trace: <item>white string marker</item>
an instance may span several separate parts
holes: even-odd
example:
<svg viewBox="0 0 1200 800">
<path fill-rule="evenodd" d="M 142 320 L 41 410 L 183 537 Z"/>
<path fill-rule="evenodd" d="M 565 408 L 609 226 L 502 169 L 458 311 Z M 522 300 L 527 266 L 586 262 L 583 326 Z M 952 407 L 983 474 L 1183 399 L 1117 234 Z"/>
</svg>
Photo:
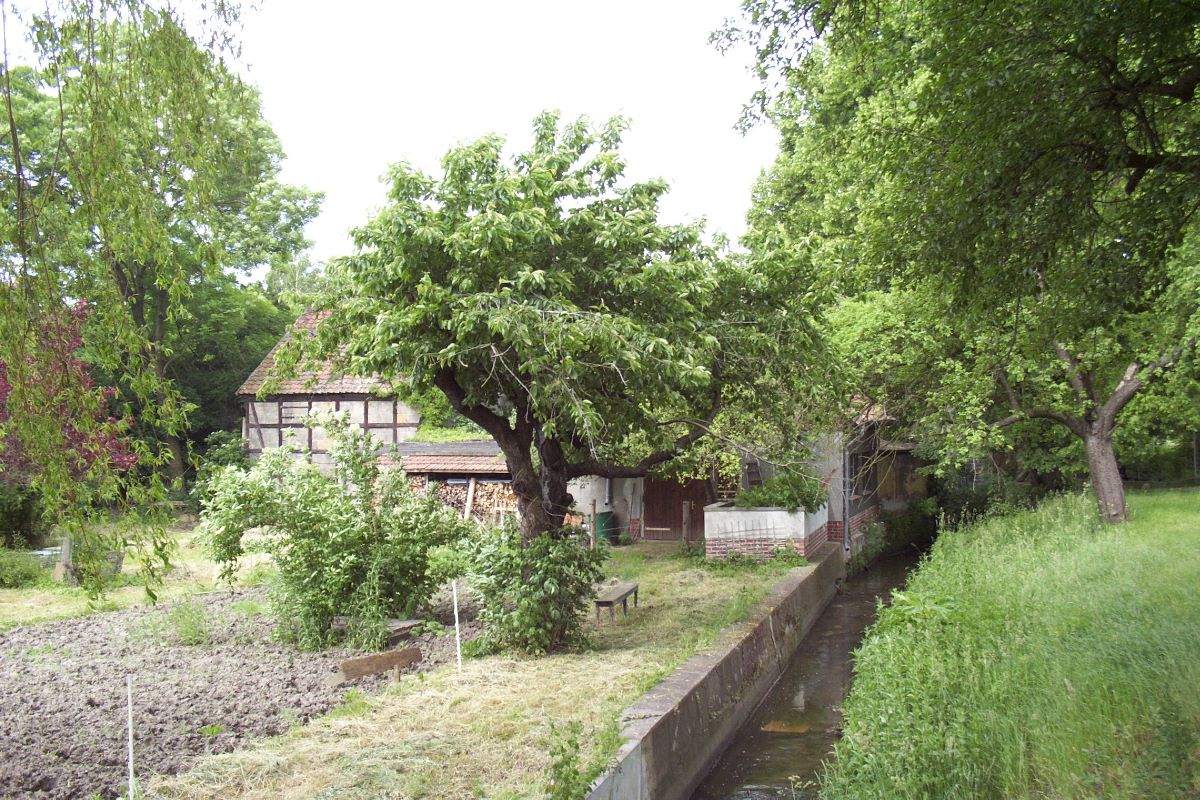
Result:
<svg viewBox="0 0 1200 800">
<path fill-rule="evenodd" d="M 133 733 L 132 676 L 127 674 L 127 722 L 128 736 L 127 740 L 128 746 L 128 795 L 127 800 L 134 800 L 135 783 L 134 774 L 133 751 L 134 742 Z"/>
<path fill-rule="evenodd" d="M 461 672 L 462 664 L 462 658 L 461 637 L 459 621 L 459 612 L 457 586 L 456 578 L 452 583 L 456 643 L 457 665 L 458 672 Z"/>
</svg>

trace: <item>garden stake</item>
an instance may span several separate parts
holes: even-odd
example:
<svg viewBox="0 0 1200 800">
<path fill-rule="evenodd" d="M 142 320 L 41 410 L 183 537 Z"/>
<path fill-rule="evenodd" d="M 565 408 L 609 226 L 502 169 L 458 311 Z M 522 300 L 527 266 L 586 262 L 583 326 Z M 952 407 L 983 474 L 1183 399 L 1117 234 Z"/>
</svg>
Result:
<svg viewBox="0 0 1200 800">
<path fill-rule="evenodd" d="M 133 752 L 133 716 L 132 693 L 132 676 L 127 674 L 127 716 L 128 776 L 128 800 L 134 800 L 134 775 Z"/>
<path fill-rule="evenodd" d="M 457 580 L 452 580 L 452 587 L 454 611 L 455 629 L 456 644 L 457 666 L 458 671 L 461 672 L 462 664 L 462 657 L 461 638 L 459 620 L 459 612 L 457 586 Z"/>
</svg>

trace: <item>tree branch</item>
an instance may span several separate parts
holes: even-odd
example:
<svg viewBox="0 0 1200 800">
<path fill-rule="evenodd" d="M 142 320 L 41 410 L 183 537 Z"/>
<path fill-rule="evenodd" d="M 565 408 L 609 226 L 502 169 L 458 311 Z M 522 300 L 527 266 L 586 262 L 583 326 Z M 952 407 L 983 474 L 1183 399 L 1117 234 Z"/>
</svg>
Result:
<svg viewBox="0 0 1200 800">
<path fill-rule="evenodd" d="M 1028 409 L 1023 406 L 1003 371 L 996 372 L 997 379 L 1006 393 L 1011 407 L 1015 413 L 994 424 L 998 427 L 1005 427 L 1028 418 L 1047 419 L 1060 423 L 1066 427 L 1081 438 L 1085 437 L 1087 430 L 1087 425 L 1083 419 L 1063 412 L 1048 408 Z"/>
<path fill-rule="evenodd" d="M 1100 411 L 1097 421 L 1109 431 L 1113 427 L 1117 415 L 1147 382 L 1157 374 L 1170 368 L 1181 358 L 1185 351 L 1195 349 L 1197 345 L 1197 337 L 1193 336 L 1156 361 L 1144 366 L 1133 361 L 1127 368 L 1121 380 Z"/>
<path fill-rule="evenodd" d="M 682 453 L 686 448 L 706 435 L 708 427 L 715 418 L 722 405 L 721 395 L 719 391 L 714 395 L 713 401 L 705 417 L 700 421 L 688 423 L 691 428 L 689 432 L 675 439 L 671 446 L 654 452 L 639 461 L 635 466 L 624 466 L 606 463 L 594 459 L 587 459 L 567 465 L 568 477 L 573 478 L 591 475 L 608 478 L 633 478 L 645 476 L 653 467 L 666 462 Z"/>
<path fill-rule="evenodd" d="M 1090 378 L 1085 380 L 1084 375 L 1078 361 L 1065 346 L 1055 341 L 1055 351 L 1058 356 L 1069 368 L 1067 376 L 1076 398 L 1077 402 L 1083 403 L 1085 398 L 1095 404 Z"/>
<path fill-rule="evenodd" d="M 506 444 L 511 447 L 516 444 L 516 434 L 505 419 L 483 405 L 467 403 L 466 392 L 457 381 L 457 375 L 452 367 L 442 367 L 435 376 L 434 383 L 444 393 L 456 412 L 478 424 L 499 443 L 503 449 Z"/>
</svg>

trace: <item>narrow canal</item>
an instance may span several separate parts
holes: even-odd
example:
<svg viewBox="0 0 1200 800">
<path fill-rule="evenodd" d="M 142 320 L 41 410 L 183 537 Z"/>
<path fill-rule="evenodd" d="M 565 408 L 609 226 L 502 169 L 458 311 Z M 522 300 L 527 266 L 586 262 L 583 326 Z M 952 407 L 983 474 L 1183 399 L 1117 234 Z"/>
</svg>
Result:
<svg viewBox="0 0 1200 800">
<path fill-rule="evenodd" d="M 842 703 L 850 686 L 852 674 L 851 651 L 860 644 L 865 629 L 874 619 L 877 598 L 887 600 L 892 590 L 902 585 L 906 575 L 919 559 L 915 553 L 879 559 L 865 572 L 847 581 L 806 637 L 782 677 L 735 738 L 719 762 L 694 794 L 692 800 L 751 800 L 816 798 L 822 762 L 829 758 L 840 731 Z"/>
</svg>

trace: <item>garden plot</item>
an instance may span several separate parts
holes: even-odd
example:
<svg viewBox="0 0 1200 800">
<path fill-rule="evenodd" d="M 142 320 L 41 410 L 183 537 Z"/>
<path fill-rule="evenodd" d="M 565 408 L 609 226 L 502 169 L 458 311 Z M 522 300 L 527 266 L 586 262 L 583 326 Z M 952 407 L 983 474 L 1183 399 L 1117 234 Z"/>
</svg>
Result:
<svg viewBox="0 0 1200 800">
<path fill-rule="evenodd" d="M 126 675 L 133 675 L 135 743 L 135 763 L 139 776 L 187 770 L 199 756 L 232 751 L 248 738 L 277 734 L 355 701 L 352 692 L 373 692 L 387 683 L 384 676 L 369 677 L 337 688 L 325 685 L 342 660 L 362 653 L 344 649 L 305 653 L 273 642 L 263 589 L 235 593 L 223 592 L 151 609 L 135 609 L 18 628 L 0 635 L 0 793 L 11 798 L 62 798 L 115 797 L 126 776 Z M 454 659 L 454 637 L 425 634 L 406 645 L 421 648 L 423 658 L 410 671 L 430 669 Z M 469 622 L 464 633 L 474 635 L 477 624 Z"/>
</svg>

